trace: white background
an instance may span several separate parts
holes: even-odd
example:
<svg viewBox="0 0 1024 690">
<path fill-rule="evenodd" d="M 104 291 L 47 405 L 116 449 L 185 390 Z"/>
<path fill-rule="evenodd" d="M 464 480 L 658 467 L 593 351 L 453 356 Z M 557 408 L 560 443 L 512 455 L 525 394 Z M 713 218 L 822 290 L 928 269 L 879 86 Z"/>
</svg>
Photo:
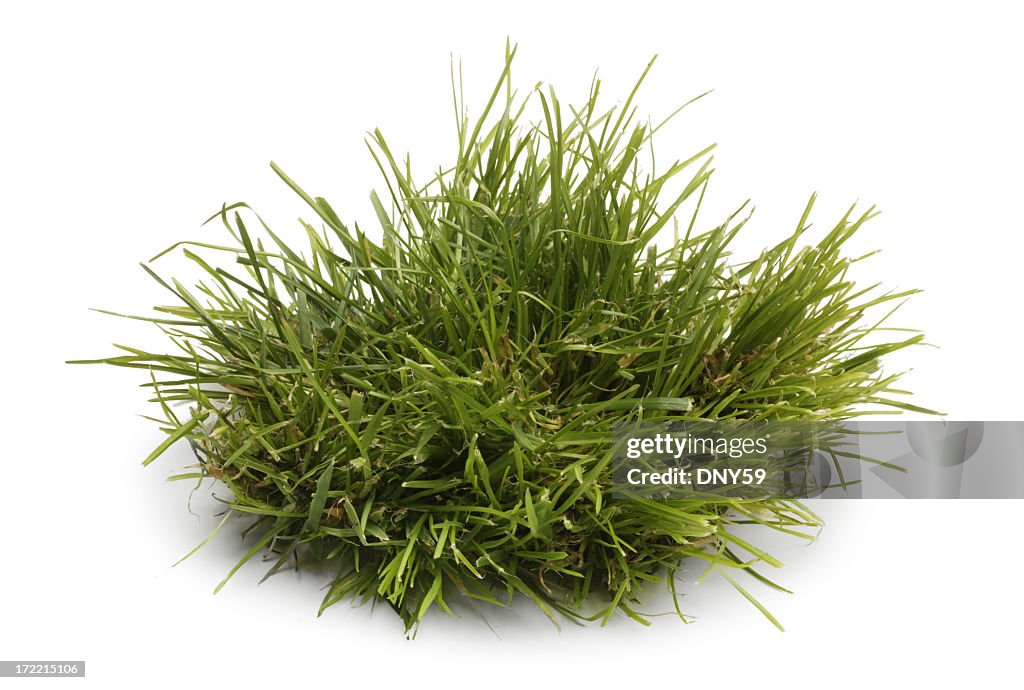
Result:
<svg viewBox="0 0 1024 690">
<path fill-rule="evenodd" d="M 1022 159 L 1021 18 L 1011 4 L 769 3 L 710 8 L 713 3 L 545 3 L 384 3 L 360 10 L 304 3 L 197 4 L 25 3 L 0 9 L 0 245 L 2 290 L 3 564 L 0 570 L 0 659 L 87 659 L 89 687 L 126 688 L 155 675 L 159 685 L 370 684 L 377 687 L 524 687 L 659 682 L 659 688 L 723 682 L 768 687 L 808 687 L 917 679 L 939 685 L 1011 683 L 1021 640 L 1019 501 L 818 502 L 828 526 L 813 545 L 768 539 L 787 567 L 773 575 L 796 592 L 789 596 L 751 587 L 788 628 L 780 634 L 725 584 L 710 580 L 687 591 L 683 607 L 700 619 L 690 626 L 666 616 L 647 629 L 620 618 L 604 629 L 553 626 L 529 607 L 428 617 L 415 641 L 407 641 L 390 610 L 337 606 L 317 620 L 322 576 L 282 574 L 257 587 L 261 564 L 245 568 L 217 597 L 210 592 L 245 548 L 228 532 L 176 569 L 170 566 L 213 528 L 212 501 L 198 493 L 187 511 L 188 487 L 162 480 L 192 461 L 187 448 L 176 448 L 148 470 L 137 462 L 162 438 L 147 420 L 142 372 L 64 365 L 64 359 L 112 355 L 111 342 L 159 346 L 156 330 L 87 311 L 97 306 L 136 313 L 169 300 L 137 264 L 178 239 L 217 238 L 217 230 L 197 226 L 224 201 L 249 200 L 286 237 L 298 238 L 297 215 L 308 213 L 266 166 L 272 158 L 311 192 L 328 197 L 344 218 L 373 224 L 367 195 L 378 179 L 362 137 L 376 126 L 424 172 L 449 159 L 454 135 L 448 86 L 449 55 L 464 58 L 468 106 L 479 106 L 500 68 L 506 35 L 521 45 L 514 75 L 524 91 L 540 80 L 558 86 L 564 103 L 580 99 L 598 67 L 609 104 L 623 97 L 652 54 L 661 55 L 637 105 L 655 120 L 700 91 L 716 89 L 657 139 L 661 162 L 719 142 L 705 227 L 749 196 L 758 205 L 744 247 L 776 242 L 793 227 L 811 191 L 821 194 L 815 220 L 824 226 L 856 199 L 884 210 L 856 241 L 858 249 L 884 248 L 856 277 L 898 288 L 925 288 L 899 316 L 899 324 L 924 329 L 933 344 L 891 360 L 919 402 L 960 419 L 1024 419 L 1019 341 Z"/>
</svg>

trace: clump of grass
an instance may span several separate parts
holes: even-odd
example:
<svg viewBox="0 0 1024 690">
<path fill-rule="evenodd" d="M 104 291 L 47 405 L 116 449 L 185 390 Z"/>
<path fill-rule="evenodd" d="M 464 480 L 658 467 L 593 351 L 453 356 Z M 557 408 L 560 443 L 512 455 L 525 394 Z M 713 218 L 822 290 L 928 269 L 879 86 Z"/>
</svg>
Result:
<svg viewBox="0 0 1024 690">
<path fill-rule="evenodd" d="M 820 521 L 796 500 L 611 500 L 612 425 L 625 420 L 842 419 L 861 413 L 865 404 L 908 407 L 890 396 L 895 376 L 881 374 L 878 358 L 919 341 L 920 335 L 879 343 L 864 339 L 880 330 L 873 309 L 908 295 L 854 287 L 842 246 L 874 212 L 849 210 L 817 244 L 800 247 L 814 198 L 791 235 L 750 262 L 732 262 L 727 249 L 750 215 L 741 210 L 712 230 L 698 231 L 696 216 L 711 174 L 710 147 L 659 171 L 646 157 L 655 128 L 637 119 L 633 91 L 620 107 L 600 108 L 597 79 L 580 107 L 565 107 L 549 89 L 519 100 L 512 88 L 510 48 L 502 74 L 478 120 L 468 119 L 453 77 L 458 147 L 452 165 L 421 185 L 377 131 L 367 140 L 387 185 L 384 200 L 372 194 L 381 240 L 348 226 L 324 198 L 310 196 L 276 166 L 272 168 L 309 207 L 308 244 L 301 252 L 283 241 L 243 202 L 224 207 L 217 215 L 232 239 L 226 244 L 184 242 L 176 246 L 206 274 L 192 289 L 143 267 L 178 300 L 146 317 L 168 335 L 169 352 L 149 352 L 119 345 L 124 354 L 96 361 L 148 370 L 168 438 L 145 459 L 147 465 L 177 441 L 188 440 L 200 460 L 197 471 L 178 478 L 214 478 L 232 490 L 227 515 L 249 516 L 256 543 L 231 573 L 262 551 L 274 554 L 276 571 L 303 551 L 337 566 L 320 611 L 348 597 L 384 600 L 412 630 L 433 605 L 445 611 L 456 593 L 497 605 L 524 595 L 550 616 L 606 621 L 617 611 L 645 623 L 635 605 L 643 585 L 663 581 L 673 593 L 682 562 L 697 558 L 753 599 L 730 574 L 742 571 L 770 583 L 755 567 L 780 563 L 733 532 L 743 522 L 808 537 Z M 695 211 L 670 247 L 660 250 L 652 242 L 691 197 Z M 537 123 L 526 124 L 527 105 L 539 106 Z"/>
</svg>

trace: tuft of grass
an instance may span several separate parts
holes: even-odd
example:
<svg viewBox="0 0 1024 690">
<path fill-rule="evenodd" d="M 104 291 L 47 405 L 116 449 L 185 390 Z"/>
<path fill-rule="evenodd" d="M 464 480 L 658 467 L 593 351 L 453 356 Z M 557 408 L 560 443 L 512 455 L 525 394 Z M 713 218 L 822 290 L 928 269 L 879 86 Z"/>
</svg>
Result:
<svg viewBox="0 0 1024 690">
<path fill-rule="evenodd" d="M 787 239 L 745 263 L 729 259 L 730 243 L 750 217 L 744 207 L 710 231 L 697 230 L 697 211 L 711 175 L 711 147 L 656 171 L 649 143 L 657 127 L 637 120 L 634 89 L 619 107 L 601 108 L 596 78 L 584 103 L 565 107 L 551 89 L 518 99 L 510 76 L 515 49 L 508 46 L 503 70 L 479 118 L 469 120 L 453 73 L 457 142 L 454 162 L 422 185 L 376 130 L 367 140 L 385 182 L 383 198 L 372 194 L 381 240 L 345 223 L 325 199 L 309 195 L 273 163 L 273 170 L 311 209 L 302 250 L 285 243 L 246 203 L 227 204 L 215 215 L 230 236 L 224 243 L 184 242 L 176 245 L 205 275 L 191 287 L 142 267 L 177 299 L 144 318 L 168 335 L 166 353 L 119 346 L 123 354 L 92 361 L 147 370 L 167 438 L 144 460 L 147 465 L 178 441 L 188 441 L 201 462 L 181 479 L 213 478 L 231 489 L 228 515 L 248 516 L 257 541 L 229 576 L 262 551 L 273 554 L 275 571 L 305 552 L 337 566 L 320 611 L 350 597 L 384 600 L 412 631 L 432 606 L 446 611 L 454 594 L 501 605 L 522 594 L 553 619 L 606 621 L 617 611 L 646 624 L 637 607 L 639 590 L 648 583 L 664 582 L 676 598 L 676 576 L 685 560 L 699 558 L 775 621 L 729 573 L 741 571 L 775 587 L 756 567 L 782 564 L 735 534 L 735 526 L 752 523 L 810 539 L 820 520 L 799 502 L 788 500 L 611 500 L 612 425 L 626 420 L 843 419 L 865 412 L 865 405 L 917 409 L 893 396 L 895 376 L 881 373 L 879 358 L 922 340 L 918 334 L 877 342 L 886 306 L 911 294 L 854 287 L 842 246 L 875 212 L 850 209 L 817 244 L 802 246 L 814 198 Z M 695 211 L 670 247 L 659 250 L 653 242 L 690 199 Z"/>
</svg>

